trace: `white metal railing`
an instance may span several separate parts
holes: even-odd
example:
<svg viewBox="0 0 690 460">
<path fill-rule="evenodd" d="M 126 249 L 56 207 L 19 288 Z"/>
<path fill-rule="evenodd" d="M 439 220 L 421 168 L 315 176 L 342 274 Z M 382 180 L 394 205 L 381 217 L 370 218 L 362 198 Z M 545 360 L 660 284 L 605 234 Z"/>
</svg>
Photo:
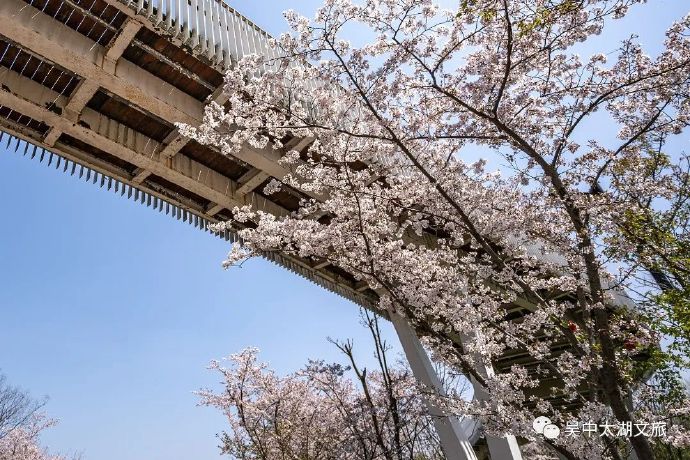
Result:
<svg viewBox="0 0 690 460">
<path fill-rule="evenodd" d="M 246 55 L 257 54 L 269 57 L 278 57 L 278 51 L 269 45 L 270 36 L 238 12 L 220 0 L 119 0 L 137 13 L 146 17 L 156 26 L 161 28 L 193 49 L 226 69 Z"/>
</svg>

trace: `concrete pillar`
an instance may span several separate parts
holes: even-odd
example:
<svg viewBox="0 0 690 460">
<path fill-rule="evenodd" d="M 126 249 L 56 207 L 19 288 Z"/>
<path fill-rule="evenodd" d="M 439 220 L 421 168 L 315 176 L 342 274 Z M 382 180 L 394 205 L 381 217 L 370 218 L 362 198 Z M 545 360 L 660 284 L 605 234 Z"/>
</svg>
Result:
<svg viewBox="0 0 690 460">
<path fill-rule="evenodd" d="M 456 417 L 445 416 L 439 408 L 427 400 L 428 409 L 434 418 L 435 427 L 439 435 L 444 453 L 448 460 L 476 460 L 476 456 L 469 438 L 469 428 L 477 426 L 478 422 L 467 419 L 460 420 Z M 416 334 L 405 318 L 396 313 L 390 313 L 390 319 L 396 330 L 411 368 L 416 378 L 426 386 L 436 391 L 439 395 L 444 396 L 445 392 L 428 356 Z M 486 435 L 491 460 L 522 460 L 518 443 L 514 435 L 507 434 L 502 437 Z M 487 392 L 477 383 L 475 379 L 471 378 L 475 399 L 482 401 L 489 400 Z M 488 376 L 494 371 L 490 368 L 485 367 L 479 371 Z"/>
<path fill-rule="evenodd" d="M 405 318 L 395 313 L 391 313 L 390 318 L 395 328 L 411 368 L 418 381 L 419 381 L 442 396 L 446 394 L 429 358 L 418 337 Z M 477 460 L 468 435 L 462 428 L 460 421 L 457 417 L 446 416 L 432 401 L 426 400 L 428 409 L 433 418 L 434 424 L 440 439 L 442 448 L 447 460 Z M 495 457 L 499 460 L 503 457 Z"/>
<path fill-rule="evenodd" d="M 491 459 L 500 460 L 521 460 L 522 458 L 518 443 L 514 435 L 506 435 L 503 437 L 497 437 L 489 435 L 485 435 L 486 437 Z"/>
<path fill-rule="evenodd" d="M 522 458 L 518 443 L 514 435 L 506 434 L 502 437 L 496 437 L 485 433 L 491 459 L 498 460 L 522 460 Z M 489 395 L 483 387 L 477 382 L 475 378 L 471 377 L 470 380 L 473 386 L 474 392 L 474 398 L 480 401 L 490 401 Z M 487 377 L 491 377 L 494 371 L 491 365 L 485 365 L 478 369 L 479 374 Z"/>
</svg>

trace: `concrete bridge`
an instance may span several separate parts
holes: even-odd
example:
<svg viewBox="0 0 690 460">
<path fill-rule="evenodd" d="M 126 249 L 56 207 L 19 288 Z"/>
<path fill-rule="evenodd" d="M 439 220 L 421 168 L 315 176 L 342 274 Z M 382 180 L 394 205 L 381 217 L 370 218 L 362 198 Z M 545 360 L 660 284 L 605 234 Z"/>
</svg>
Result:
<svg viewBox="0 0 690 460">
<path fill-rule="evenodd" d="M 211 101 L 225 103 L 222 91 L 223 73 L 245 55 L 258 53 L 273 55 L 268 35 L 232 8 L 218 0 L 0 0 L 0 141 L 9 149 L 134 200 L 210 232 L 209 225 L 230 219 L 231 208 L 248 204 L 281 217 L 297 209 L 302 192 L 286 187 L 269 197 L 262 192 L 270 178 L 281 178 L 289 172 L 278 163 L 281 154 L 290 150 L 301 151 L 309 146 L 309 140 L 295 138 L 288 140 L 284 152 L 247 146 L 232 158 L 180 136 L 173 123 L 201 124 L 205 104 Z M 375 309 L 377 294 L 346 272 L 323 261 L 267 253 L 271 261 L 362 306 Z M 434 418 L 448 460 L 476 459 L 477 430 L 475 422 L 445 417 Z M 391 317 L 417 379 L 440 391 L 440 383 L 419 340 L 404 320 Z M 487 438 L 492 459 L 514 459 L 521 458 L 515 437 Z M 515 352 L 494 365 L 500 370 L 530 360 L 526 353 Z M 530 309 L 528 305 L 514 304 L 506 313 L 519 315 Z M 228 230 L 219 236 L 233 242 L 237 236 Z"/>
</svg>

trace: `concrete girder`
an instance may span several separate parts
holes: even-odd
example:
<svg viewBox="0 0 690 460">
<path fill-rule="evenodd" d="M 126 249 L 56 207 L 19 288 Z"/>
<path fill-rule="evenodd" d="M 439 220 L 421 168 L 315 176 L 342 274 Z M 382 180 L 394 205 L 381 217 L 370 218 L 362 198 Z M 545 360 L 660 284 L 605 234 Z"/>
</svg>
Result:
<svg viewBox="0 0 690 460">
<path fill-rule="evenodd" d="M 19 0 L 1 0 L 0 5 L 0 20 L 3 24 L 2 34 L 23 47 L 103 88 L 123 99 L 163 120 L 185 123 L 195 127 L 203 121 L 204 104 L 157 77 L 125 59 L 119 59 L 114 69 L 108 69 L 105 48 L 49 16 L 40 14 L 39 10 Z M 274 177 L 282 179 L 291 172 L 276 161 L 283 155 L 271 148 L 257 149 L 247 145 L 235 155 L 240 160 Z M 117 8 L 133 17 L 132 11 L 125 8 Z M 116 6 L 117 2 L 112 0 L 109 4 Z M 167 153 L 173 153 L 172 147 Z"/>
<path fill-rule="evenodd" d="M 151 172 L 142 168 L 138 168 L 134 171 L 134 175 L 132 179 L 132 182 L 136 184 L 140 184 L 144 182 L 151 174 Z"/>
<path fill-rule="evenodd" d="M 315 263 L 312 267 L 314 270 L 320 270 L 329 265 L 330 265 L 330 262 L 326 260 L 322 260 L 320 261 Z"/>
<path fill-rule="evenodd" d="M 214 216 L 222 210 L 225 208 L 221 205 L 215 203 L 211 203 L 207 208 L 206 212 L 205 210 L 206 215 L 210 216 Z"/>
<path fill-rule="evenodd" d="M 181 151 L 180 150 L 186 146 L 189 140 L 178 134 L 176 129 L 174 132 L 176 135 L 171 142 L 167 144 L 161 152 L 161 156 L 167 158 L 171 158 Z"/>
<path fill-rule="evenodd" d="M 91 99 L 98 89 L 99 87 L 93 80 L 84 79 L 79 84 L 67 103 L 65 107 L 65 116 L 73 122 L 77 122 L 81 112 Z"/>
<path fill-rule="evenodd" d="M 359 281 L 361 282 L 357 282 L 354 287 L 356 291 L 361 292 L 362 292 L 368 289 L 369 287 L 368 283 L 365 281 Z"/>
<path fill-rule="evenodd" d="M 143 25 L 132 19 L 128 19 L 119 33 L 106 49 L 104 64 L 108 66 L 114 72 L 117 62 Z M 72 121 L 77 122 L 82 110 L 100 87 L 95 82 L 84 78 L 79 84 L 64 109 L 65 116 Z M 61 132 L 55 128 L 51 128 L 44 141 L 47 146 L 53 146 L 59 137 Z"/>
<path fill-rule="evenodd" d="M 110 44 L 106 47 L 103 64 L 113 72 L 115 71 L 116 64 L 137 33 L 142 28 L 142 24 L 132 19 L 128 19 L 119 33 Z M 88 79 L 82 79 L 64 109 L 65 116 L 72 121 L 77 122 L 81 112 L 99 88 L 99 86 L 95 81 Z M 44 141 L 46 145 L 53 146 L 62 132 L 53 127 L 48 133 Z"/>
<path fill-rule="evenodd" d="M 289 211 L 253 193 L 243 196 L 236 195 L 237 183 L 183 155 L 178 155 L 172 159 L 162 159 L 159 152 L 162 148 L 162 144 L 88 108 L 83 109 L 80 124 L 74 124 L 45 107 L 53 102 L 56 107 L 64 107 L 67 103 L 67 98 L 35 82 L 12 71 L 6 70 L 4 85 L 11 91 L 0 91 L 0 104 L 48 125 L 134 165 L 143 170 L 151 172 L 213 202 L 231 209 L 235 206 L 252 205 L 278 216 L 285 216 Z"/>
<path fill-rule="evenodd" d="M 127 19 L 122 28 L 110 44 L 106 47 L 105 56 L 105 62 L 108 63 L 103 66 L 111 73 L 114 73 L 117 61 L 119 60 L 126 49 L 132 42 L 139 31 L 142 27 L 141 23 L 131 18 Z"/>
<path fill-rule="evenodd" d="M 177 128 L 165 139 L 166 147 L 160 154 L 166 157 L 173 157 L 183 148 L 189 143 L 189 139 L 184 137 L 179 134 L 179 130 Z M 223 85 L 215 90 L 213 94 L 209 97 L 208 102 L 215 102 L 222 105 L 228 99 L 226 94 L 223 91 Z"/>
<path fill-rule="evenodd" d="M 163 119 L 179 121 L 192 124 L 201 119 L 203 112 L 203 106 L 192 97 L 183 93 L 176 88 L 124 59 L 119 60 L 113 72 L 109 72 L 104 68 L 105 48 L 51 17 L 40 13 L 37 9 L 19 0 L 3 0 L 0 4 L 0 19 L 3 23 L 2 35 L 54 63 L 85 79 L 90 80 L 114 94 Z"/>
<path fill-rule="evenodd" d="M 161 152 L 161 156 L 165 158 L 171 158 L 178 154 L 190 141 L 190 140 L 180 135 L 179 131 L 176 127 L 167 137 L 163 142 L 167 144 Z M 221 86 L 215 91 L 209 99 L 212 102 L 216 102 L 220 104 L 227 100 L 227 96 L 222 92 L 223 86 Z"/>
<path fill-rule="evenodd" d="M 89 80 L 81 80 L 73 93 L 65 105 L 63 112 L 65 117 L 74 123 L 78 122 L 81 113 L 83 109 L 96 92 L 98 89 L 98 85 Z M 62 133 L 58 128 L 52 127 L 46 135 L 44 142 L 46 145 L 53 146 Z"/>
<path fill-rule="evenodd" d="M 296 138 L 292 139 L 285 145 L 284 149 L 287 151 L 291 151 L 293 150 L 301 153 L 304 148 L 311 144 L 315 139 L 311 137 L 307 137 L 305 138 Z"/>
<path fill-rule="evenodd" d="M 58 128 L 52 127 L 45 136 L 43 143 L 49 146 L 54 146 L 56 142 L 62 133 Z"/>
<path fill-rule="evenodd" d="M 267 179 L 269 175 L 258 169 L 254 168 L 248 172 L 243 175 L 238 181 L 240 185 L 236 192 L 240 195 L 244 195 L 252 191 Z"/>
</svg>

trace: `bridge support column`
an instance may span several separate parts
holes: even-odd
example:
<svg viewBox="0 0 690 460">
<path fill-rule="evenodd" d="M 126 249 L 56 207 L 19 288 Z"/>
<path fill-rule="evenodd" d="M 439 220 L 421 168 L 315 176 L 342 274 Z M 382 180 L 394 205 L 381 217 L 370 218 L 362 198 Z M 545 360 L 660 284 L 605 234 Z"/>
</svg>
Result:
<svg viewBox="0 0 690 460">
<path fill-rule="evenodd" d="M 390 313 L 390 319 L 395 328 L 411 368 L 417 380 L 442 396 L 446 394 L 434 369 L 431 361 L 414 331 L 405 318 L 395 313 Z M 426 403 L 429 411 L 433 418 L 435 428 L 439 436 L 443 452 L 448 460 L 477 460 L 468 435 L 461 425 L 461 421 L 457 417 L 445 415 L 441 409 L 427 399 Z M 499 460 L 504 457 L 494 457 Z"/>
<path fill-rule="evenodd" d="M 513 435 L 507 434 L 502 437 L 493 436 L 485 433 L 491 459 L 502 460 L 522 460 L 520 449 L 515 436 Z M 487 401 L 489 398 L 484 388 L 479 385 L 473 377 L 471 380 L 473 386 L 475 399 L 482 401 Z"/>
<path fill-rule="evenodd" d="M 522 460 L 520 449 L 515 436 L 510 434 L 506 434 L 501 437 L 485 434 L 491 459 L 499 460 Z M 474 392 L 474 398 L 480 401 L 491 401 L 490 397 L 485 389 L 474 377 L 470 377 Z M 477 369 L 478 373 L 485 377 L 491 377 L 495 374 L 491 363 L 486 363 Z M 461 339 L 464 343 L 470 338 L 464 334 Z"/>
</svg>

